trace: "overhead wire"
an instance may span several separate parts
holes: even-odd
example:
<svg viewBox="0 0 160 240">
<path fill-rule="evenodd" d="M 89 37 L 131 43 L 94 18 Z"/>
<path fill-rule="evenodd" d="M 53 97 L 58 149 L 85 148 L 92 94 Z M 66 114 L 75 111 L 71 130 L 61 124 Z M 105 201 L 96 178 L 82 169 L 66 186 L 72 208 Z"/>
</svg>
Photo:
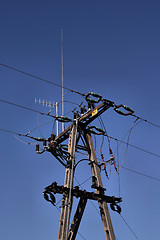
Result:
<svg viewBox="0 0 160 240">
<path fill-rule="evenodd" d="M 160 158 L 160 155 L 157 154 L 149 151 L 145 149 L 139 147 L 131 144 L 129 142 L 128 145 L 129 146 L 130 146 L 134 148 L 149 154 L 153 156 L 158 157 Z M 7 133 L 17 134 L 17 135 L 26 137 L 28 134 L 26 135 L 20 133 L 16 133 L 16 132 L 4 129 L 1 128 L 0 131 L 9 132 Z M 127 144 L 127 143 L 121 140 L 116 138 L 109 135 L 108 135 L 110 138 L 116 141 L 118 141 L 124 144 Z M 79 150 L 79 153 L 84 155 L 89 156 L 84 153 L 81 153 Z M 48 122 L 44 124 L 50 123 Z M 32 129 L 34 130 L 37 128 Z M 30 130 L 29 134 L 31 132 Z M 99 159 L 101 160 L 100 157 Z"/>
<path fill-rule="evenodd" d="M 124 157 L 120 166 L 119 167 L 119 172 L 121 168 L 125 161 L 127 154 L 129 143 L 130 136 L 132 131 L 135 126 L 139 124 L 139 123 L 140 122 L 136 123 L 138 121 L 138 117 L 134 122 L 129 131 L 127 132 L 128 136 L 127 140 L 127 144 Z M 115 152 L 117 151 L 121 143 L 120 143 L 118 147 Z M 122 139 L 123 140 L 125 137 Z"/>
<path fill-rule="evenodd" d="M 18 72 L 26 75 L 39 80 L 45 82 L 56 86 L 62 88 L 62 87 L 67 90 L 73 93 L 79 94 L 80 95 L 84 97 L 87 95 L 85 94 L 80 92 L 61 85 L 54 82 L 52 82 L 48 80 L 37 76 L 26 72 L 17 68 L 13 67 L 3 63 L 0 63 L 0 65 L 7 68 Z M 147 120 L 132 113 L 131 116 L 138 118 L 143 121 L 156 127 L 160 128 L 160 125 L 159 125 Z"/>
<path fill-rule="evenodd" d="M 36 143 L 29 143 L 22 140 L 15 135 L 15 138 L 19 141 L 25 144 L 30 145 L 36 145 Z"/>
<path fill-rule="evenodd" d="M 0 63 L 0 65 L 7 68 L 18 72 L 26 75 L 39 80 L 45 82 L 56 86 L 62 88 L 62 85 L 58 84 L 54 82 L 52 82 L 48 80 L 37 76 L 26 72 L 22 70 L 16 68 L 5 64 L 4 63 Z M 85 96 L 85 94 L 81 93 L 78 91 L 68 88 L 63 86 L 63 88 L 71 92 L 76 93 L 82 96 Z"/>
<path fill-rule="evenodd" d="M 121 168 L 127 170 L 128 171 L 132 171 L 130 172 L 136 173 L 143 176 L 150 178 L 154 180 L 160 181 L 160 179 L 147 175 L 137 171 L 127 168 L 122 166 Z M 88 156 L 88 155 L 79 151 L 78 152 L 78 153 L 83 155 Z M 101 160 L 102 159 L 97 157 L 97 160 Z M 116 166 L 119 167 L 119 164 Z"/>
<path fill-rule="evenodd" d="M 48 116 L 53 118 L 55 119 L 59 118 L 53 115 L 51 115 L 48 113 L 44 113 L 34 109 L 30 108 L 17 104 L 16 104 L 12 102 L 7 101 L 2 99 L 0 99 L 0 103 L 1 102 L 12 105 L 17 107 L 22 108 L 26 110 L 28 110 L 36 113 L 40 113 L 42 115 Z M 69 119 L 70 123 L 72 120 Z"/>
<path fill-rule="evenodd" d="M 121 188 L 120 183 L 120 174 L 118 174 L 118 186 L 119 198 L 121 195 L 121 189 L 120 186 Z M 117 161 L 118 165 L 117 163 L 118 171 L 119 173 L 119 152 L 117 148 Z M 118 145 L 118 140 L 117 142 L 117 147 Z M 121 203 L 120 204 L 121 206 Z"/>
<path fill-rule="evenodd" d="M 160 125 L 154 123 L 145 119 L 138 116 L 134 114 L 132 114 L 132 116 L 137 118 L 143 121 L 156 127 L 160 128 Z"/>
<path fill-rule="evenodd" d="M 32 111 L 33 112 L 40 113 L 40 114 L 52 117 L 57 118 L 55 116 L 44 113 L 34 109 L 30 108 L 17 104 L 16 104 L 12 102 L 7 101 L 2 99 L 0 99 L 0 103 L 1 102 L 12 105 L 17 107 L 22 108 L 26 110 Z"/>
<path fill-rule="evenodd" d="M 135 173 L 139 175 L 144 176 L 146 177 L 160 182 L 160 179 L 158 178 L 156 178 L 146 174 L 138 172 L 138 171 L 127 168 L 123 166 L 122 165 L 122 169 L 124 169 L 131 172 Z"/>
<path fill-rule="evenodd" d="M 160 155 L 154 153 L 139 147 L 131 144 L 129 143 L 128 142 L 128 146 L 130 146 L 141 151 L 145 152 L 149 154 L 160 158 Z M 120 142 L 124 144 L 127 144 L 127 142 L 125 142 L 122 140 L 116 138 L 108 135 L 110 138 Z"/>
<path fill-rule="evenodd" d="M 27 75 L 31 77 L 36 78 L 42 81 L 46 82 L 50 84 L 52 84 L 58 87 L 62 87 L 61 85 L 51 82 L 47 80 L 34 75 L 30 74 L 18 69 L 12 67 L 4 64 L 2 63 L 0 63 L 0 65 L 4 66 L 5 67 L 9 68 L 16 71 Z M 158 157 L 160 157 L 160 155 L 155 154 L 146 150 L 140 148 L 136 146 L 129 144 L 129 140 L 127 140 L 127 143 L 122 140 L 119 140 L 110 136 L 107 135 L 107 137 L 109 137 L 115 140 L 120 141 L 120 143 L 128 144 L 127 145 L 127 149 L 129 145 L 130 146 L 136 148 L 140 150 Z M 3 102 L 19 107 L 35 112 L 39 113 L 43 115 L 52 116 L 47 114 L 46 114 L 36 110 L 26 107 L 16 104 L 4 100 L 0 100 L 2 102 Z M 120 166 L 120 168 L 122 168 L 135 173 L 138 174 L 143 175 L 143 176 L 151 178 L 155 180 L 160 181 L 160 179 L 155 178 L 138 172 L 130 169 L 128 169 L 124 167 Z M 141 120 L 152 125 L 157 127 L 160 128 L 160 125 L 158 125 L 154 123 L 137 116 L 133 114 L 131 115 Z M 126 221 L 123 217 L 122 214 L 121 216 L 123 220 L 134 235 L 136 239 L 139 239 L 132 229 L 130 227 Z M 77 93 L 83 96 L 85 96 L 85 94 L 79 92 L 65 87 L 63 88 L 71 92 Z M 24 136 L 26 135 L 16 133 L 14 132 L 2 129 L 0 129 L 2 131 L 8 132 L 9 133 L 13 133 L 20 136 Z M 131 131 L 133 128 L 129 130 L 130 131 L 128 139 L 129 139 Z M 78 234 L 84 239 L 86 239 L 82 237 L 80 233 Z M 54 117 L 53 115 L 52 117 Z M 117 165 L 119 166 L 119 164 Z"/>
<path fill-rule="evenodd" d="M 136 234 L 133 230 L 129 225 L 122 215 L 120 214 L 121 217 L 124 222 L 132 233 L 137 240 L 139 240 L 139 239 Z"/>
</svg>

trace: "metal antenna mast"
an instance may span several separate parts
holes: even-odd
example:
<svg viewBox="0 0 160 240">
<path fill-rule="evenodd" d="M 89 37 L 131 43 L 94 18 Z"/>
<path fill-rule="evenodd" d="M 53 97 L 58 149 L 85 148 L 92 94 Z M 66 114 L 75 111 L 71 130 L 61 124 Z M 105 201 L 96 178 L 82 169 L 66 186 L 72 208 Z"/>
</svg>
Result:
<svg viewBox="0 0 160 240">
<path fill-rule="evenodd" d="M 63 28 L 61 28 L 61 67 L 62 81 L 62 118 L 64 115 L 64 94 L 63 79 Z M 64 122 L 62 122 L 62 131 L 64 131 Z"/>
</svg>

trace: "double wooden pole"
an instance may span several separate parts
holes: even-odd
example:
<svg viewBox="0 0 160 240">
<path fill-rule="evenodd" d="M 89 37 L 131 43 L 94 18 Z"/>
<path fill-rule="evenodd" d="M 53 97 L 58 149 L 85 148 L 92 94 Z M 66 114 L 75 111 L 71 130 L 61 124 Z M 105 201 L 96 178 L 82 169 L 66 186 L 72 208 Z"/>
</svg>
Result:
<svg viewBox="0 0 160 240">
<path fill-rule="evenodd" d="M 72 240 L 76 239 L 76 235 L 78 231 L 78 228 L 84 212 L 87 201 L 87 198 L 84 196 L 81 197 L 71 225 L 71 227 L 69 231 L 71 208 L 72 210 L 72 203 L 73 197 L 71 192 L 73 187 L 73 183 L 75 162 L 75 156 L 76 144 L 78 144 L 79 137 L 77 137 L 77 132 L 78 134 L 79 129 L 82 129 L 82 133 L 85 145 L 88 152 L 90 164 L 94 181 L 93 187 L 96 189 L 96 193 L 100 194 L 104 194 L 104 190 L 101 177 L 100 172 L 98 165 L 95 151 L 90 131 L 86 129 L 86 126 L 96 118 L 92 113 L 94 109 L 86 114 L 77 120 L 75 116 L 75 118 L 72 125 L 57 137 L 56 141 L 63 141 L 68 138 L 69 133 L 69 140 L 68 147 L 69 157 L 67 161 L 67 166 L 66 166 L 64 186 L 70 189 L 69 193 L 63 193 L 63 196 L 61 210 L 59 227 L 58 240 Z M 115 237 L 113 228 L 108 208 L 107 203 L 101 199 L 98 202 L 106 240 L 115 240 Z M 101 111 L 96 115 L 99 115 L 110 107 L 105 103 L 98 105 L 97 109 Z M 63 135 L 63 140 L 60 139 Z M 82 127 L 83 124 L 83 129 Z"/>
</svg>

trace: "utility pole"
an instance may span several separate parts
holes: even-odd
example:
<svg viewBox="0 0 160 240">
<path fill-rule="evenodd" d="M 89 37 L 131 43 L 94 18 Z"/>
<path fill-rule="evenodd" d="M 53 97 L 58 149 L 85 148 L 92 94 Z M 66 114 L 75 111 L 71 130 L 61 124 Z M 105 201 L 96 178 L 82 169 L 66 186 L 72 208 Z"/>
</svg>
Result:
<svg viewBox="0 0 160 240">
<path fill-rule="evenodd" d="M 58 240 L 67 240 L 68 234 L 69 223 L 71 210 L 72 206 L 72 201 L 71 190 L 73 187 L 74 166 L 75 160 L 75 149 L 76 145 L 77 127 L 77 121 L 75 118 L 74 121 L 71 131 L 69 135 L 68 151 L 70 155 L 70 156 L 68 160 L 66 169 L 65 176 L 64 187 L 70 188 L 69 195 L 63 194 L 62 204 L 61 211 L 59 229 Z"/>
<path fill-rule="evenodd" d="M 96 157 L 96 155 L 92 139 L 90 132 L 85 135 L 85 138 L 86 142 L 89 147 L 89 156 L 92 173 L 93 178 L 93 180 L 94 178 L 92 187 L 95 188 L 97 193 L 100 194 L 100 193 L 104 194 L 104 190 L 98 165 Z M 115 237 L 111 220 L 107 204 L 106 202 L 99 200 L 98 202 L 101 216 L 104 230 L 106 238 L 106 240 L 115 240 Z"/>
<path fill-rule="evenodd" d="M 106 240 L 115 240 L 114 232 L 107 203 L 110 203 L 111 209 L 119 213 L 121 212 L 121 207 L 117 204 L 122 201 L 122 199 L 105 195 L 105 189 L 103 185 L 100 173 L 100 169 L 101 165 L 98 164 L 91 134 L 103 135 L 105 132 L 101 129 L 97 127 L 88 125 L 90 124 L 103 113 L 111 107 L 113 107 L 113 102 L 102 98 L 100 95 L 91 92 L 86 95 L 85 98 L 88 104 L 88 110 L 86 110 L 85 106 L 80 106 L 80 112 L 74 113 L 74 117 L 73 121 L 63 116 L 55 119 L 66 122 L 72 121 L 72 124 L 57 136 L 58 137 L 53 138 L 53 135 L 48 141 L 48 149 L 45 145 L 45 151 L 49 151 L 66 169 L 65 172 L 65 176 L 64 185 L 60 186 L 55 182 L 48 186 L 43 193 L 46 200 L 50 202 L 54 205 L 56 196 L 52 195 L 58 193 L 63 195 L 60 218 L 58 237 L 58 240 L 75 240 L 78 230 L 88 199 L 98 201 L 100 213 L 103 225 Z M 84 151 L 88 153 L 88 160 L 91 167 L 92 173 L 92 183 L 91 187 L 95 189 L 96 193 L 92 192 L 88 192 L 85 190 L 80 190 L 78 186 L 73 187 L 73 181 L 75 168 L 79 163 L 75 163 L 75 153 L 79 150 Z M 70 217 L 72 206 L 73 197 L 80 198 L 80 199 L 72 222 L 70 226 Z M 68 148 L 67 153 L 63 142 L 68 139 Z M 92 95 L 95 99 L 90 98 Z M 96 104 L 102 102 L 98 105 Z M 78 143 L 81 141 L 81 144 Z M 96 131 L 92 130 L 95 129 Z"/>
</svg>

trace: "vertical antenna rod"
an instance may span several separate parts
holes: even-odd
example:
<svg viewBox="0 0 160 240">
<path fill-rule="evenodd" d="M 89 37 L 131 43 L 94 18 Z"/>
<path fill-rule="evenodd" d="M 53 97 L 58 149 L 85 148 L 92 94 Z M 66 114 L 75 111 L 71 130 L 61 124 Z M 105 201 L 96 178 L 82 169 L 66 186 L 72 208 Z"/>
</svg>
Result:
<svg viewBox="0 0 160 240">
<path fill-rule="evenodd" d="M 63 28 L 61 28 L 61 64 L 62 78 L 62 116 L 64 116 L 64 95 L 63 80 Z M 62 131 L 64 131 L 64 122 L 62 122 Z"/>
<path fill-rule="evenodd" d="M 57 127 L 57 137 L 59 134 L 59 124 L 58 120 L 56 121 L 57 125 L 56 123 Z M 56 117 L 58 117 L 58 102 L 56 102 Z"/>
</svg>

